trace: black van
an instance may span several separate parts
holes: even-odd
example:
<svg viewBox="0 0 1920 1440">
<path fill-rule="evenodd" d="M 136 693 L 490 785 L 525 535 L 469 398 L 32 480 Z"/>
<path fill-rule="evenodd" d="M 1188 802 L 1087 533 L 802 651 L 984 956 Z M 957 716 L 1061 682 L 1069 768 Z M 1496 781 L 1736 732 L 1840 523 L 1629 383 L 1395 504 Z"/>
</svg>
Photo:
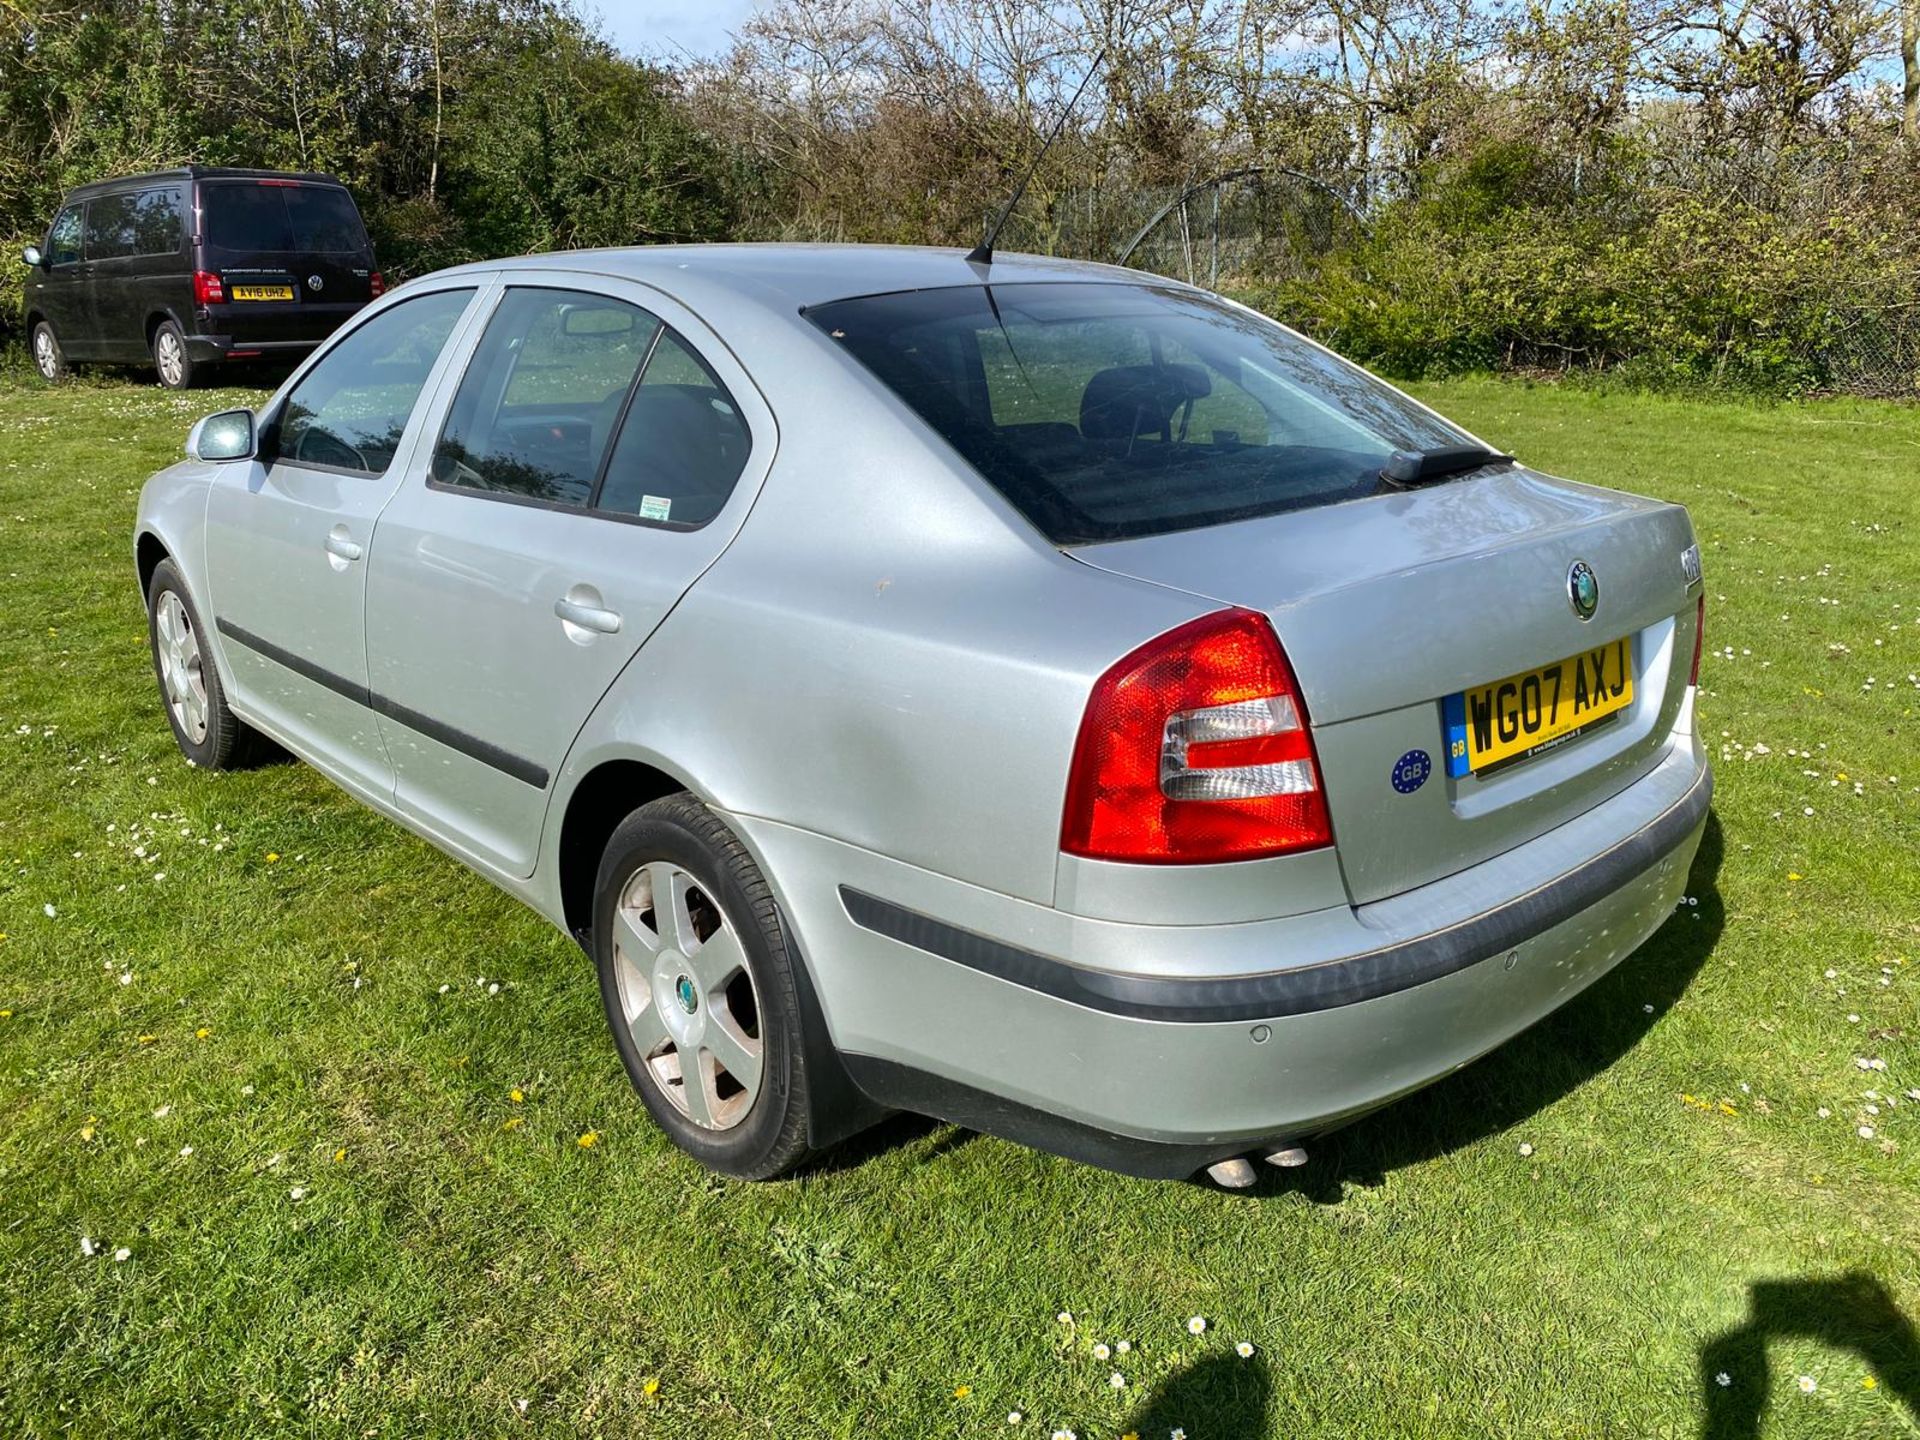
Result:
<svg viewBox="0 0 1920 1440">
<path fill-rule="evenodd" d="M 45 246 L 26 248 L 25 317 L 34 363 L 48 381 L 60 379 L 70 361 L 152 362 L 163 385 L 177 390 L 190 385 L 201 367 L 225 359 L 298 356 L 310 350 L 354 312 L 382 293 L 383 285 L 360 214 L 344 184 L 330 175 L 187 166 L 180 169 L 89 184 L 70 192 L 48 230 Z"/>
</svg>

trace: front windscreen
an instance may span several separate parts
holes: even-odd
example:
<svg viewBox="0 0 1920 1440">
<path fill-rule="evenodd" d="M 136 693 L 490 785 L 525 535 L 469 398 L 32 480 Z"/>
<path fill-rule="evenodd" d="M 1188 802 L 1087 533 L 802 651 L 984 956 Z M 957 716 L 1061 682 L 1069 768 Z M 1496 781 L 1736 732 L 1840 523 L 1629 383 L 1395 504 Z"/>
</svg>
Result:
<svg viewBox="0 0 1920 1440">
<path fill-rule="evenodd" d="M 335 186 L 289 183 L 240 182 L 208 183 L 201 187 L 202 223 L 207 244 L 229 252 L 335 254 L 364 252 L 368 244 L 360 216 L 348 192 Z"/>
<path fill-rule="evenodd" d="M 1193 528 L 1378 494 L 1381 468 L 1394 451 L 1472 444 L 1471 438 L 1359 369 L 1256 315 L 1195 292 L 1131 284 L 1040 282 L 946 288 L 856 298 L 809 308 L 807 317 L 896 393 L 1057 545 L 1090 543 Z"/>
</svg>

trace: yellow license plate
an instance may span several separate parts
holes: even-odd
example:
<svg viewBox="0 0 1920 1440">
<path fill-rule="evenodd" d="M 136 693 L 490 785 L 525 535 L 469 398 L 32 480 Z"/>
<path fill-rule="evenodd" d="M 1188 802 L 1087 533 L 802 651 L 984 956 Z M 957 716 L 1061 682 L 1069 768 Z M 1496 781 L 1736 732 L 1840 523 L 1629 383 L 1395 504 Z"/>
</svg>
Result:
<svg viewBox="0 0 1920 1440">
<path fill-rule="evenodd" d="M 236 301 L 290 301 L 294 299 L 294 291 L 292 285 L 237 285 L 230 288 L 231 297 Z"/>
<path fill-rule="evenodd" d="M 1453 777 L 1484 774 L 1552 750 L 1631 705 L 1634 696 L 1631 637 L 1623 637 L 1548 665 L 1448 696 L 1442 704 L 1447 732 L 1447 773 Z"/>
</svg>

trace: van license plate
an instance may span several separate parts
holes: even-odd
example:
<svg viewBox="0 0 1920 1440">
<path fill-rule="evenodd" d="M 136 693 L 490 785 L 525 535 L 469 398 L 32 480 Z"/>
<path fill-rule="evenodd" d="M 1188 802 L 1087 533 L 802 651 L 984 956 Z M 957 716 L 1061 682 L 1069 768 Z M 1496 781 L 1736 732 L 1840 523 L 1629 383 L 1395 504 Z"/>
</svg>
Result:
<svg viewBox="0 0 1920 1440">
<path fill-rule="evenodd" d="M 237 285 L 230 288 L 230 293 L 234 301 L 290 301 L 295 298 L 292 285 Z"/>
<path fill-rule="evenodd" d="M 1623 637 L 1560 661 L 1448 696 L 1442 704 L 1447 733 L 1447 774 L 1455 778 L 1469 774 L 1480 776 L 1552 750 L 1631 705 L 1634 694 L 1631 637 Z"/>
</svg>

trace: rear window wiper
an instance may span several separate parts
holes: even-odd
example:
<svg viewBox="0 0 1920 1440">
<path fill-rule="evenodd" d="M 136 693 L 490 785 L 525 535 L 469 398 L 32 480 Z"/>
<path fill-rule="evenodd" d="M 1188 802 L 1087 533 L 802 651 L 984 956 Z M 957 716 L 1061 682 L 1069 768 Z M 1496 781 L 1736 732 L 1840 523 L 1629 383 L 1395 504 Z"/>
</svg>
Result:
<svg viewBox="0 0 1920 1440">
<path fill-rule="evenodd" d="M 1380 478 L 1389 484 L 1403 488 L 1418 486 L 1491 465 L 1513 463 L 1515 457 L 1474 445 L 1458 445 L 1416 450 L 1398 450 L 1391 455 L 1380 473 Z"/>
</svg>

